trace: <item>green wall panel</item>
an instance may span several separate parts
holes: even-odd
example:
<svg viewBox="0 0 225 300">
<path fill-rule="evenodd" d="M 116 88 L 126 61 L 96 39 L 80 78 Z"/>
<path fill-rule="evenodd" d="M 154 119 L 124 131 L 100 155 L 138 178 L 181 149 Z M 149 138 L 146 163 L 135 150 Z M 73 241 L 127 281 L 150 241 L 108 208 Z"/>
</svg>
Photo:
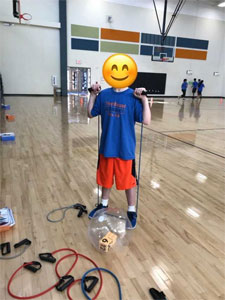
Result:
<svg viewBox="0 0 225 300">
<path fill-rule="evenodd" d="M 120 43 L 108 42 L 102 41 L 100 51 L 103 52 L 121 53 L 134 54 L 139 54 L 139 45 L 131 44 Z"/>
<path fill-rule="evenodd" d="M 90 38 L 94 38 L 98 39 L 99 37 L 99 28 L 95 27 L 84 26 L 76 25 L 72 24 L 71 27 L 71 35 L 73 36 L 86 37 Z"/>
</svg>

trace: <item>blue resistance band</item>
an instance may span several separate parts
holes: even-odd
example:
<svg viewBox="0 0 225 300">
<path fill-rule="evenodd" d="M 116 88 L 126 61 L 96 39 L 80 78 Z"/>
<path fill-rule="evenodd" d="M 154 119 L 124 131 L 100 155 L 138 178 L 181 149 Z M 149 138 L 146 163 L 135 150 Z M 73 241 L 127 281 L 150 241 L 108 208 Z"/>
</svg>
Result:
<svg viewBox="0 0 225 300">
<path fill-rule="evenodd" d="M 95 268 L 88 270 L 83 276 L 81 281 L 81 285 L 82 291 L 87 300 L 92 300 L 88 295 L 86 291 L 85 292 L 84 283 L 85 277 L 90 273 L 94 271 L 100 271 L 98 270 L 106 272 L 113 276 L 117 283 L 119 292 L 119 300 L 122 300 L 122 295 L 121 286 L 119 281 L 115 274 L 110 271 L 110 270 L 103 268 Z"/>
</svg>

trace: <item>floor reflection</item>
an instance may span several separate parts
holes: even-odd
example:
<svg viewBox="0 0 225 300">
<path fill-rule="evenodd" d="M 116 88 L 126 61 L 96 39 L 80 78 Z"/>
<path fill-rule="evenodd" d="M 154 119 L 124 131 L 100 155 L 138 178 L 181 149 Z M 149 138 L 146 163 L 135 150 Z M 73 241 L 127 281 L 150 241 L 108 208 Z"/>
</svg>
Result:
<svg viewBox="0 0 225 300">
<path fill-rule="evenodd" d="M 4 110 L 0 110 L 0 133 L 5 133 L 6 131 L 6 119 L 5 114 L 6 114 Z"/>
<path fill-rule="evenodd" d="M 192 116 L 196 119 L 197 123 L 201 115 L 200 114 L 200 106 L 202 99 L 192 99 L 191 104 L 190 102 L 189 115 L 191 119 Z"/>
<path fill-rule="evenodd" d="M 200 106 L 202 99 L 192 99 L 190 103 L 189 110 L 189 116 L 190 118 L 194 117 L 196 120 L 197 123 L 201 115 L 200 114 Z M 180 121 L 183 121 L 185 113 L 185 103 L 188 104 L 189 102 L 190 101 L 186 99 L 185 101 L 183 98 L 182 102 L 178 101 L 178 105 L 180 105 L 180 108 L 178 112 L 178 117 Z"/>
<path fill-rule="evenodd" d="M 184 117 L 184 104 L 185 100 L 183 100 L 181 104 L 179 103 L 177 104 L 181 105 L 179 110 L 178 115 L 180 121 L 183 121 Z"/>
<path fill-rule="evenodd" d="M 151 110 L 152 120 L 156 120 L 163 119 L 163 117 L 164 105 L 168 103 L 168 102 L 165 103 L 164 99 L 154 99 L 153 104 L 151 108 Z"/>
<path fill-rule="evenodd" d="M 67 107 L 68 109 L 68 123 L 74 123 L 87 124 L 89 123 L 89 119 L 87 116 L 87 115 L 88 95 L 86 94 L 83 95 L 79 94 L 72 94 L 68 95 Z"/>
</svg>

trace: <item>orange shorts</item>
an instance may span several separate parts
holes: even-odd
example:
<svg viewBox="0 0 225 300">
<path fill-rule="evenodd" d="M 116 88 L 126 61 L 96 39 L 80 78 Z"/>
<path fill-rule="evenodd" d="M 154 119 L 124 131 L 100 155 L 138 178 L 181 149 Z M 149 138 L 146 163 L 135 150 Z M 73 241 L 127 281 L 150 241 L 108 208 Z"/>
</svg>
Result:
<svg viewBox="0 0 225 300">
<path fill-rule="evenodd" d="M 97 175 L 97 184 L 106 188 L 111 188 L 114 183 L 114 177 L 115 175 L 116 187 L 119 190 L 125 190 L 130 189 L 136 186 L 136 177 L 135 164 L 135 160 L 125 160 L 118 158 L 106 158 L 101 154 L 100 154 L 98 162 Z"/>
</svg>

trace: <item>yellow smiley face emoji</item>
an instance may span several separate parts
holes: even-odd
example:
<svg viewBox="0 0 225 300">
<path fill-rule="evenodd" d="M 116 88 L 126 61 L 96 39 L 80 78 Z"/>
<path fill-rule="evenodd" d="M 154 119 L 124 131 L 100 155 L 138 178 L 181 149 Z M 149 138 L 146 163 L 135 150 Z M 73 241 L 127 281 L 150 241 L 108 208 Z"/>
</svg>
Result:
<svg viewBox="0 0 225 300">
<path fill-rule="evenodd" d="M 111 56 L 105 61 L 105 62 L 103 66 L 103 74 L 104 78 L 109 85 L 115 88 L 122 88 L 130 86 L 135 80 L 137 76 L 137 66 L 134 60 L 129 56 L 125 54 L 115 54 Z"/>
</svg>

